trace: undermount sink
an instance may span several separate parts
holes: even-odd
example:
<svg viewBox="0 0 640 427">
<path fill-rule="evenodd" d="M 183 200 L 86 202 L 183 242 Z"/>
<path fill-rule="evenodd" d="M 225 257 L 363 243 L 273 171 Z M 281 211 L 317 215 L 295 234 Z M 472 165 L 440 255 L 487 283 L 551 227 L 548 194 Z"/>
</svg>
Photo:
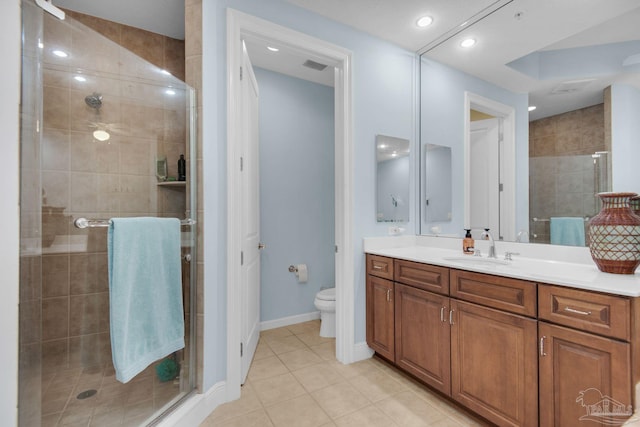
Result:
<svg viewBox="0 0 640 427">
<path fill-rule="evenodd" d="M 469 256 L 461 256 L 443 257 L 444 261 L 448 261 L 470 265 L 510 265 L 511 262 L 504 260 L 493 258 L 487 258 L 471 255 Z"/>
</svg>

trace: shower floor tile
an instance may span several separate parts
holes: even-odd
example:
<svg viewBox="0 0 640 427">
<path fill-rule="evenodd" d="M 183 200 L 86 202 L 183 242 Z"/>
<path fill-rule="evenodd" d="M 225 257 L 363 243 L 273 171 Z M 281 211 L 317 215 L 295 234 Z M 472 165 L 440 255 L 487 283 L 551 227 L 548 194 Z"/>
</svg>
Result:
<svg viewBox="0 0 640 427">
<path fill-rule="evenodd" d="M 160 383 L 155 373 L 155 364 L 148 368 L 125 385 L 115 379 L 115 372 L 111 363 L 103 366 L 63 370 L 57 373 L 48 375 L 42 379 L 42 410 L 41 427 L 69 426 L 96 427 L 110 427 L 139 426 L 150 416 L 180 395 L 179 379 Z M 82 393 L 89 396 L 83 399 L 77 397 Z"/>
</svg>

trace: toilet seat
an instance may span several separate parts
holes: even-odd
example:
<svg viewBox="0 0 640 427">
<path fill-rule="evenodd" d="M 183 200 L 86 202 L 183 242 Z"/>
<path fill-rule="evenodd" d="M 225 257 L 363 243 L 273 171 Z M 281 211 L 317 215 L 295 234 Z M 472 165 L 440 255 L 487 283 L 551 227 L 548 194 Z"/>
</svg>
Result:
<svg viewBox="0 0 640 427">
<path fill-rule="evenodd" d="M 316 298 L 320 300 L 327 301 L 335 301 L 336 295 L 335 290 L 335 286 L 334 288 L 330 288 L 319 291 L 316 295 Z"/>
</svg>

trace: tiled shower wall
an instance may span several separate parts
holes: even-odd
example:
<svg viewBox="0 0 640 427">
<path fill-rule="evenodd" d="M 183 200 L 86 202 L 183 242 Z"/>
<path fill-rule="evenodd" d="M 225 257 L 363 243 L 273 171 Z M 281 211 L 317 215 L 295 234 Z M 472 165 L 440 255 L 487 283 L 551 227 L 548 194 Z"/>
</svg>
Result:
<svg viewBox="0 0 640 427">
<path fill-rule="evenodd" d="M 57 45 L 70 51 L 72 59 L 80 61 L 97 73 L 86 72 L 87 82 L 77 82 L 60 59 L 45 56 L 43 74 L 42 213 L 42 374 L 65 368 L 94 366 L 110 360 L 106 228 L 80 229 L 73 227 L 73 219 L 81 216 L 103 218 L 122 216 L 154 216 L 185 217 L 185 187 L 173 188 L 158 187 L 155 175 L 155 157 L 166 155 L 169 161 L 169 176 L 176 176 L 178 156 L 185 153 L 186 115 L 184 93 L 178 90 L 174 97 L 167 97 L 160 85 L 151 84 L 143 79 L 147 65 L 120 47 L 96 35 L 71 29 L 67 26 L 53 25 L 52 18 L 44 17 L 44 39 L 47 45 Z M 100 142 L 92 138 L 94 122 L 109 123 L 111 136 L 108 141 Z M 83 99 L 94 92 L 102 94 L 103 104 L 99 112 L 87 106 Z"/>
<path fill-rule="evenodd" d="M 110 21 L 68 10 L 64 10 L 68 15 L 112 41 L 132 52 L 138 56 L 162 69 L 169 71 L 172 75 L 184 81 L 185 77 L 185 41 L 171 38 L 166 36 Z"/>
<path fill-rule="evenodd" d="M 549 220 L 553 216 L 574 216 L 591 217 L 599 211 L 599 204 L 595 196 L 595 186 L 594 163 L 591 155 L 597 151 L 605 151 L 605 120 L 604 103 L 593 106 L 530 122 L 529 133 L 529 184 L 531 241 L 537 243 L 550 243 Z M 546 221 L 532 221 L 533 217 Z"/>
</svg>

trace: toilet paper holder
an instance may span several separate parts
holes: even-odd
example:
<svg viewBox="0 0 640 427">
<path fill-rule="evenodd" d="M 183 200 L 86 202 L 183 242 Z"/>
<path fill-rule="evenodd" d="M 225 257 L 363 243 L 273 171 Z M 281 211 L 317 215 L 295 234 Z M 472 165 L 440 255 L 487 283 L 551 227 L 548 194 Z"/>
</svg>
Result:
<svg viewBox="0 0 640 427">
<path fill-rule="evenodd" d="M 298 268 L 296 266 L 292 265 L 291 264 L 288 268 L 289 273 L 290 272 L 294 272 L 296 273 L 298 272 Z"/>
</svg>

